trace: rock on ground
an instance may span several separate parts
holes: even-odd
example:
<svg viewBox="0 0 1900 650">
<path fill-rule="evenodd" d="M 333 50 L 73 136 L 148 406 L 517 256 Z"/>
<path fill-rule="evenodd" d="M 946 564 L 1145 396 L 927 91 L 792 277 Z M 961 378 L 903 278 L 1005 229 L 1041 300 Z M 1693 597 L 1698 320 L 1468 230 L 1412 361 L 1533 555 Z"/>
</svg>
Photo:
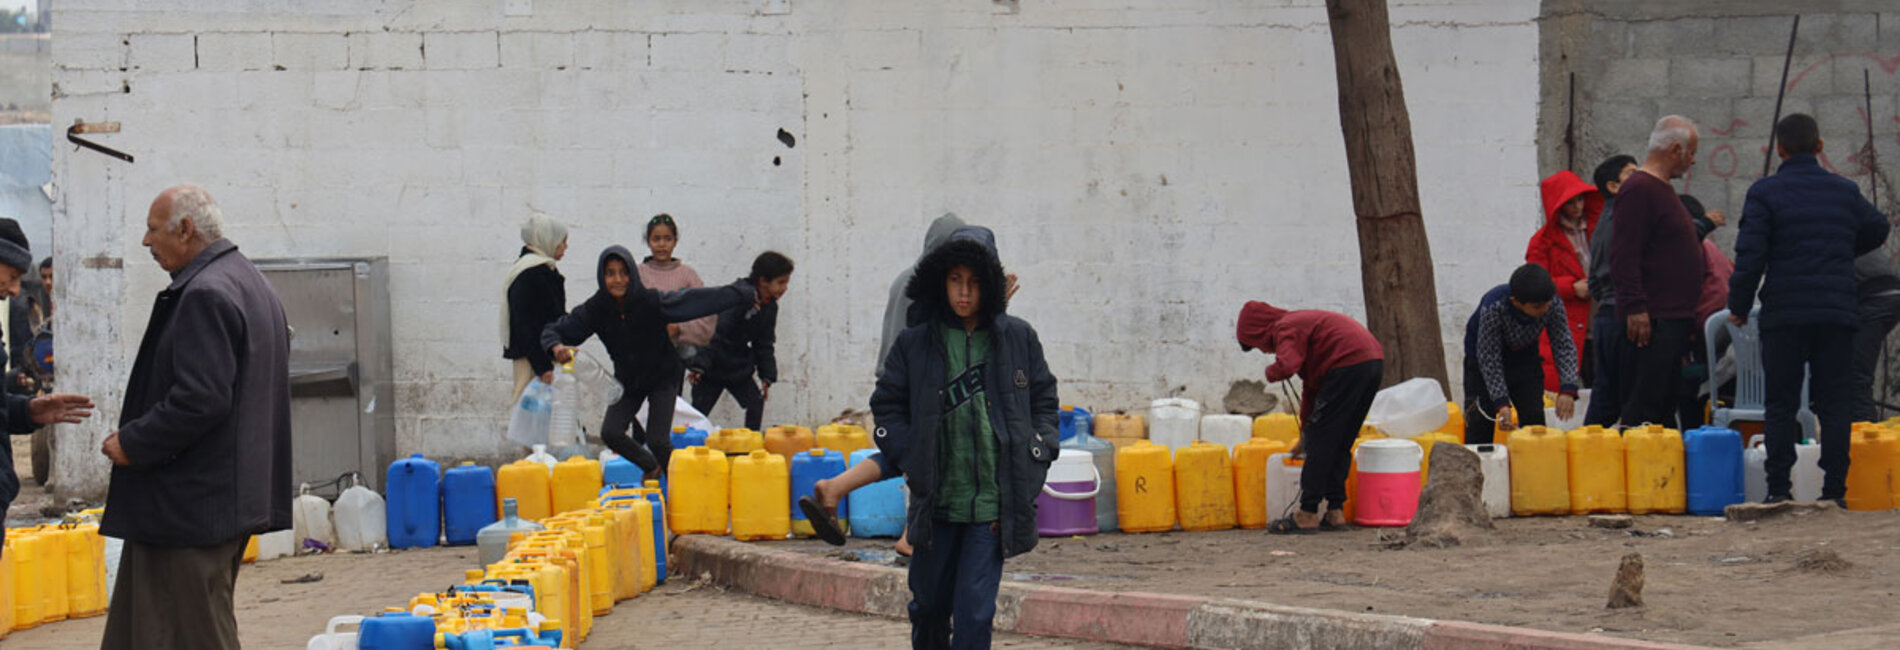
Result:
<svg viewBox="0 0 1900 650">
<path fill-rule="evenodd" d="M 1417 513 L 1406 531 L 1402 546 L 1429 548 L 1454 547 L 1481 541 L 1489 536 L 1494 526 L 1482 500 L 1483 477 L 1478 455 L 1461 445 L 1441 444 L 1432 447 L 1428 481 L 1421 496 Z"/>
<path fill-rule="evenodd" d="M 1644 584 L 1644 563 L 1641 553 L 1631 553 L 1624 556 L 1611 586 L 1607 608 L 1614 609 L 1643 607 L 1642 591 Z"/>
<path fill-rule="evenodd" d="M 1272 412 L 1280 405 L 1278 396 L 1268 393 L 1264 382 L 1256 380 L 1234 381 L 1223 400 L 1223 406 L 1227 412 L 1255 417 Z"/>
</svg>

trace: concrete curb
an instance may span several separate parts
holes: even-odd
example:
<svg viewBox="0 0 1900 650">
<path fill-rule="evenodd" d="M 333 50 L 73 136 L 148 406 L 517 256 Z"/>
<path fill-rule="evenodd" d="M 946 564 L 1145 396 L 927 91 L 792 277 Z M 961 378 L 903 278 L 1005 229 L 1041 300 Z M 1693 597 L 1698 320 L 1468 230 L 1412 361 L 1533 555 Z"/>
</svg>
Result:
<svg viewBox="0 0 1900 650">
<path fill-rule="evenodd" d="M 1696 647 L 1610 637 L 1407 617 L 1291 607 L 1250 601 L 1139 592 L 1106 592 L 1006 581 L 999 590 L 996 628 L 1016 633 L 1155 647 L 1219 650 L 1337 649 L 1376 648 L 1431 650 L 1458 648 L 1489 650 L 1685 650 Z M 704 577 L 721 586 L 793 603 L 904 619 L 909 594 L 903 569 L 840 561 L 716 537 L 689 534 L 674 541 L 672 563 L 682 575 Z"/>
</svg>

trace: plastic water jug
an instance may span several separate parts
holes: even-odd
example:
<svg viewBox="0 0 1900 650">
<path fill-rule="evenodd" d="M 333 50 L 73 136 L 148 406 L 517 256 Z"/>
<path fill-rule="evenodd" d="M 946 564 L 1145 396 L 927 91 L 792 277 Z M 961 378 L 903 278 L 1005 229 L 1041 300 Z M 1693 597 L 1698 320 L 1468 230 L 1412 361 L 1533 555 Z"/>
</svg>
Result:
<svg viewBox="0 0 1900 650">
<path fill-rule="evenodd" d="M 586 508 L 597 496 L 603 485 L 601 467 L 598 461 L 582 456 L 573 456 L 557 464 L 553 472 L 551 486 L 553 512 L 557 515 Z"/>
<path fill-rule="evenodd" d="M 281 530 L 257 536 L 259 553 L 258 560 L 265 561 L 294 555 L 298 546 L 292 530 Z M 377 538 L 384 547 L 388 547 L 386 507 L 382 506 L 382 498 L 379 494 L 376 524 L 365 524 L 365 531 L 379 531 L 382 536 Z M 108 556 L 116 558 L 113 554 L 113 546 L 118 540 L 108 538 Z M 110 564 L 111 575 L 116 575 L 117 559 Z M 108 579 L 108 588 L 113 584 L 113 580 Z"/>
<path fill-rule="evenodd" d="M 1174 462 L 1177 511 L 1182 530 L 1193 531 L 1224 530 L 1235 527 L 1236 512 L 1231 460 L 1226 446 L 1206 441 L 1197 441 L 1176 451 Z"/>
<path fill-rule="evenodd" d="M 1174 451 L 1187 446 L 1199 439 L 1202 409 L 1200 404 L 1192 400 L 1179 398 L 1164 398 L 1152 401 L 1149 409 L 1150 441 Z"/>
<path fill-rule="evenodd" d="M 333 516 L 340 549 L 355 552 L 368 552 L 388 545 L 387 528 L 387 510 L 383 496 L 359 484 L 344 490 L 339 497 L 333 510 Z M 260 537 L 260 554 L 266 544 Z"/>
<path fill-rule="evenodd" d="M 14 575 L 14 552 L 10 543 L 0 544 L 0 640 L 15 627 L 15 608 L 14 604 L 16 587 Z"/>
<path fill-rule="evenodd" d="M 707 438 L 706 446 L 730 455 L 738 455 L 749 454 L 752 450 L 763 450 L 763 436 L 758 432 L 742 428 L 735 429 L 722 429 Z"/>
<path fill-rule="evenodd" d="M 828 424 L 818 428 L 815 434 L 815 446 L 827 449 L 844 456 L 855 450 L 875 448 L 868 433 L 863 427 L 845 424 Z"/>
<path fill-rule="evenodd" d="M 790 472 L 792 498 L 812 494 L 817 480 L 834 478 L 845 470 L 847 461 L 846 453 L 824 446 L 826 435 L 822 427 L 818 434 L 820 446 L 794 455 Z M 816 533 L 800 508 L 792 508 L 792 533 L 800 537 L 813 537 Z M 840 502 L 836 515 L 842 526 L 846 523 L 850 514 L 849 499 Z"/>
<path fill-rule="evenodd" d="M 506 553 L 512 535 L 519 534 L 524 535 L 546 529 L 542 525 L 519 516 L 517 500 L 511 498 L 504 498 L 502 518 L 481 528 L 477 533 L 476 540 L 478 547 L 478 560 L 483 567 L 502 560 Z"/>
<path fill-rule="evenodd" d="M 1684 451 L 1687 481 L 1687 510 L 1691 515 L 1722 515 L 1727 506 L 1742 502 L 1745 495 L 1741 438 L 1739 433 L 1731 429 L 1712 427 L 1704 427 L 1684 432 Z"/>
<path fill-rule="evenodd" d="M 789 488 L 789 469 L 784 458 L 763 449 L 755 449 L 746 455 L 732 459 L 730 478 L 732 533 L 734 538 L 741 541 L 783 539 L 790 535 L 791 500 Z"/>
<path fill-rule="evenodd" d="M 722 452 L 701 446 L 674 452 L 669 470 L 671 487 L 679 489 L 671 492 L 669 522 L 671 530 L 678 534 L 700 533 L 722 535 L 727 532 L 730 481 L 730 470 L 728 460 Z"/>
<path fill-rule="evenodd" d="M 1473 444 L 1464 446 L 1477 454 L 1483 482 L 1481 496 L 1488 514 L 1493 518 L 1503 518 L 1511 516 L 1511 499 L 1510 462 L 1508 449 L 1504 445 L 1494 444 Z"/>
<path fill-rule="evenodd" d="M 66 620 L 68 607 L 65 538 L 50 526 L 40 526 L 29 529 L 11 529 L 8 534 L 6 554 L 14 556 L 14 587 L 15 629 L 27 629 L 43 623 Z"/>
<path fill-rule="evenodd" d="M 1268 461 L 1273 455 L 1288 451 L 1289 447 L 1281 441 L 1267 438 L 1254 438 L 1235 446 L 1233 464 L 1233 489 L 1235 497 L 1237 522 L 1241 529 L 1263 529 L 1271 519 L 1267 506 L 1266 486 Z"/>
<path fill-rule="evenodd" d="M 1170 448 L 1143 440 L 1118 448 L 1116 462 L 1119 523 L 1123 532 L 1135 533 L 1172 531 L 1176 523 L 1176 511 L 1173 461 Z"/>
<path fill-rule="evenodd" d="M 1282 443 L 1289 448 L 1299 440 L 1300 428 L 1296 417 L 1287 413 L 1270 413 L 1253 419 L 1252 437 L 1277 441 Z"/>
<path fill-rule="evenodd" d="M 677 451 L 699 446 L 704 446 L 708 437 L 707 431 L 692 427 L 676 426 L 671 436 L 672 447 Z"/>
<path fill-rule="evenodd" d="M 64 560 L 66 574 L 68 619 L 95 616 L 105 613 L 107 607 L 104 562 L 104 538 L 99 535 L 97 523 L 61 524 L 55 533 L 64 536 L 66 556 Z"/>
<path fill-rule="evenodd" d="M 1416 513 L 1420 491 L 1419 474 L 1423 459 L 1423 449 L 1409 439 L 1369 439 L 1358 446 L 1358 505 L 1355 509 L 1355 522 L 1364 526 L 1404 526 L 1409 524 Z"/>
<path fill-rule="evenodd" d="M 1579 515 L 1597 513 L 1619 513 L 1627 511 L 1624 440 L 1617 430 L 1591 426 L 1570 431 L 1567 435 L 1568 472 L 1570 487 L 1570 514 Z"/>
<path fill-rule="evenodd" d="M 1824 475 L 1819 466 L 1820 444 L 1813 442 L 1803 442 L 1796 445 L 1796 461 L 1790 472 L 1792 496 L 1796 501 L 1814 501 L 1819 499 L 1823 485 Z M 1749 444 L 1744 454 L 1744 476 L 1745 498 L 1748 502 L 1760 502 L 1766 499 L 1767 490 L 1765 469 L 1766 453 L 1764 435 L 1758 434 L 1750 437 Z"/>
<path fill-rule="evenodd" d="M 1107 441 L 1118 449 L 1139 440 L 1147 439 L 1147 430 L 1145 418 L 1141 413 L 1129 414 L 1114 413 L 1093 416 L 1092 435 Z"/>
<path fill-rule="evenodd" d="M 1080 449 L 1090 453 L 1102 484 L 1095 498 L 1097 529 L 1102 532 L 1112 532 L 1119 529 L 1115 463 L 1116 446 L 1091 434 L 1092 425 L 1079 424 L 1077 436 L 1061 444 L 1062 448 Z"/>
<path fill-rule="evenodd" d="M 1521 427 L 1510 432 L 1506 441 L 1509 458 L 1512 513 L 1517 516 L 1569 514 L 1571 504 L 1568 471 L 1568 445 L 1564 432 L 1537 426 Z"/>
<path fill-rule="evenodd" d="M 429 650 L 434 647 L 435 623 L 430 617 L 417 616 L 407 612 L 385 612 L 377 616 L 364 618 L 360 621 L 357 647 L 361 650 Z"/>
<path fill-rule="evenodd" d="M 328 546 L 335 547 L 338 542 L 331 516 L 331 504 L 323 498 L 309 493 L 309 483 L 303 483 L 299 489 L 299 496 L 293 500 L 293 534 L 300 547 L 305 539 L 316 540 Z"/>
<path fill-rule="evenodd" d="M 656 582 L 663 584 L 668 574 L 667 563 L 671 530 L 664 492 L 657 481 L 647 480 L 643 489 L 652 509 L 652 520 L 654 529 L 655 559 L 657 573 Z"/>
<path fill-rule="evenodd" d="M 1433 431 L 1424 433 L 1408 438 L 1420 446 L 1423 453 L 1423 461 L 1421 467 L 1421 486 L 1429 480 L 1431 453 L 1435 445 L 1440 443 L 1457 445 L 1461 444 L 1457 438 L 1448 434 Z"/>
<path fill-rule="evenodd" d="M 551 471 L 540 462 L 524 459 L 503 466 L 497 474 L 497 499 L 514 499 L 520 516 L 531 521 L 537 521 L 552 515 Z"/>
<path fill-rule="evenodd" d="M 1625 430 L 1624 435 L 1627 457 L 1628 501 L 1631 514 L 1667 513 L 1678 514 L 1686 512 L 1686 487 L 1682 436 L 1677 431 L 1656 425 Z"/>
<path fill-rule="evenodd" d="M 644 473 L 639 467 L 629 460 L 616 454 L 609 450 L 602 450 L 599 459 L 602 469 L 603 486 L 614 486 L 637 487 L 641 484 L 644 478 Z"/>
<path fill-rule="evenodd" d="M 447 634 L 442 637 L 442 646 L 448 650 L 493 650 L 499 648 L 532 647 L 560 647 L 561 636 L 558 630 L 539 633 L 523 628 L 511 628 L 502 630 L 474 629 L 458 634 Z"/>
<path fill-rule="evenodd" d="M 1041 492 L 1035 499 L 1038 530 L 1041 536 L 1093 535 L 1100 531 L 1096 521 L 1094 500 L 1101 488 L 1102 482 L 1089 452 L 1076 448 L 1059 448 L 1056 460 L 1051 465 Z"/>
<path fill-rule="evenodd" d="M 1897 482 L 1896 463 L 1900 458 L 1900 436 L 1886 426 L 1868 423 L 1856 423 L 1851 434 L 1849 451 L 1850 459 L 1845 498 L 1849 510 L 1866 511 L 1895 509 L 1895 491 Z"/>
<path fill-rule="evenodd" d="M 1376 426 L 1368 424 L 1362 426 L 1358 435 L 1349 451 L 1350 458 L 1348 475 L 1345 485 L 1347 501 L 1344 507 L 1341 511 L 1343 516 L 1349 520 L 1355 519 L 1358 490 L 1358 453 L 1359 447 L 1364 441 L 1389 438 L 1385 434 L 1381 433 Z"/>
<path fill-rule="evenodd" d="M 387 529 L 391 548 L 431 547 L 437 545 L 440 535 L 440 466 L 419 453 L 392 463 L 386 476 L 388 522 Z"/>
<path fill-rule="evenodd" d="M 550 411 L 548 448 L 558 450 L 573 448 L 581 443 L 576 414 L 579 399 L 578 390 L 578 381 L 575 375 L 572 362 L 557 367 L 554 372 L 553 395 L 550 404 Z"/>
<path fill-rule="evenodd" d="M 356 650 L 358 646 L 358 635 L 357 631 L 339 632 L 339 628 L 347 626 L 353 629 L 359 628 L 364 617 L 356 615 L 344 615 L 331 618 L 325 628 L 325 632 L 311 637 L 306 645 L 306 650 Z"/>
<path fill-rule="evenodd" d="M 531 446 L 531 453 L 526 458 L 526 460 L 541 464 L 551 474 L 558 461 L 556 457 L 548 453 L 546 445 L 537 444 Z"/>
<path fill-rule="evenodd" d="M 445 537 L 449 545 L 468 545 L 476 543 L 476 536 L 481 529 L 497 520 L 495 504 L 497 497 L 495 475 L 490 468 L 466 462 L 445 472 L 443 483 L 443 500 Z"/>
<path fill-rule="evenodd" d="M 846 499 L 850 535 L 863 538 L 886 537 L 900 537 L 906 528 L 907 511 L 904 478 L 897 477 L 878 481 L 851 492 Z M 849 464 L 854 466 L 862 462 L 876 462 L 869 459 L 879 451 L 872 449 L 862 449 L 851 452 Z"/>
<path fill-rule="evenodd" d="M 659 530 L 654 521 L 653 504 L 646 499 L 644 493 L 634 489 L 626 492 L 638 492 L 629 496 L 603 497 L 603 506 L 610 508 L 624 510 L 631 513 L 634 526 L 636 560 L 640 574 L 640 592 L 650 591 L 657 583 L 660 571 L 655 540 Z"/>
<path fill-rule="evenodd" d="M 1409 438 L 1442 427 L 1448 419 L 1445 391 L 1436 379 L 1419 377 L 1407 380 L 1377 392 L 1367 414 L 1367 421 L 1375 424 L 1386 435 L 1399 438 Z"/>
<path fill-rule="evenodd" d="M 1204 416 L 1200 426 L 1201 440 L 1223 446 L 1229 450 L 1246 441 L 1252 439 L 1253 419 L 1244 415 L 1213 414 Z"/>
<path fill-rule="evenodd" d="M 1075 434 L 1074 424 L 1076 417 L 1076 410 L 1074 406 L 1065 404 L 1059 406 L 1058 429 L 1058 440 L 1065 442 L 1071 439 Z"/>
<path fill-rule="evenodd" d="M 816 445 L 816 437 L 810 428 L 787 424 L 768 428 L 764 433 L 764 450 L 783 457 L 788 465 L 796 453 L 808 450 Z"/>
<path fill-rule="evenodd" d="M 1446 423 L 1437 430 L 1440 433 L 1445 433 L 1454 436 L 1460 444 L 1464 444 L 1465 424 L 1465 418 L 1460 406 L 1454 402 L 1447 402 L 1448 417 Z"/>
<path fill-rule="evenodd" d="M 1300 483 L 1304 463 L 1303 459 L 1296 459 L 1286 452 L 1276 452 L 1270 456 L 1266 465 L 1265 506 L 1269 520 L 1290 515 L 1293 510 L 1297 509 L 1301 488 Z"/>
</svg>

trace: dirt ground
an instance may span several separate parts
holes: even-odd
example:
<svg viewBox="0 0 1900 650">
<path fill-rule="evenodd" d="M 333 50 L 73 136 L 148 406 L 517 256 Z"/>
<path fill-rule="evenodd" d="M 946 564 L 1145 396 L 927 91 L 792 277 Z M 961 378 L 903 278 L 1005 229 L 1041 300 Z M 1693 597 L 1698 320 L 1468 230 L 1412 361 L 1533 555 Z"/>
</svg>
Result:
<svg viewBox="0 0 1900 650">
<path fill-rule="evenodd" d="M 1718 646 L 1882 647 L 1900 636 L 1893 613 L 1900 610 L 1900 512 L 1829 512 L 1747 524 L 1694 516 L 1638 516 L 1631 530 L 1591 529 L 1584 517 L 1498 519 L 1493 541 L 1484 546 L 1434 550 L 1389 550 L 1380 538 L 1393 532 L 1369 528 L 1302 536 L 1270 536 L 1257 530 L 1045 538 L 1036 550 L 1008 562 L 1005 578 L 1085 588 L 1207 595 L 1287 605 L 1467 621 Z M 1605 608 L 1612 578 L 1624 553 L 1640 552 L 1646 561 L 1646 608 L 1614 611 Z M 850 551 L 869 561 L 888 560 L 889 540 L 852 540 Z M 1846 632 L 1882 642 L 1861 646 L 1815 636 Z M 785 543 L 803 552 L 834 552 L 813 540 Z M 1831 550 L 1845 565 L 1812 554 Z"/>
</svg>

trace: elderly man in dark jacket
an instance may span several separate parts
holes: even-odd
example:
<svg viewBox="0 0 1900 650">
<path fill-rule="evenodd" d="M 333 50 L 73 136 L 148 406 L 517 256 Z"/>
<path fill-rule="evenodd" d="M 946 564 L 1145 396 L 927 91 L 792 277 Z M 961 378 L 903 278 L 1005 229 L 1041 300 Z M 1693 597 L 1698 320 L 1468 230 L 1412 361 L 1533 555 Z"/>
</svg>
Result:
<svg viewBox="0 0 1900 650">
<path fill-rule="evenodd" d="M 962 229 L 920 262 L 906 292 L 929 316 L 920 324 L 904 329 L 890 349 L 871 401 L 882 462 L 905 476 L 911 496 L 906 533 L 915 550 L 909 572 L 912 643 L 915 648 L 989 648 L 1003 559 L 1029 551 L 1038 543 L 1034 501 L 1057 454 L 1058 382 L 1048 369 L 1037 334 L 1029 324 L 1006 314 L 1005 278 L 987 229 Z"/>
<path fill-rule="evenodd" d="M 107 437 L 102 450 L 114 465 L 101 533 L 125 541 L 102 648 L 239 648 L 232 594 L 243 550 L 249 535 L 290 528 L 292 492 L 288 359 L 289 337 L 282 305 L 261 272 L 222 235 L 222 215 L 207 191 L 194 185 L 166 189 L 151 203 L 143 243 L 174 280 L 157 298 L 128 382 L 118 430 Z"/>
<path fill-rule="evenodd" d="M 11 435 L 29 435 L 40 425 L 54 423 L 79 423 L 90 415 L 94 404 L 82 395 L 56 394 L 30 398 L 26 395 L 14 394 L 0 390 L 0 430 Z M 14 219 L 0 218 L 0 298 L 17 300 L 21 293 L 21 279 L 32 262 L 28 241 L 18 223 Z M 19 493 L 20 483 L 15 472 L 11 441 L 0 435 L 0 518 Z M 5 375 L 4 361 L 0 361 L 0 377 Z M 0 527 L 0 542 L 4 542 L 5 530 Z"/>
<path fill-rule="evenodd" d="M 1854 258 L 1881 246 L 1891 227 L 1877 209 L 1862 197 L 1857 184 L 1825 170 L 1816 158 L 1823 145 L 1814 118 L 1794 113 L 1775 125 L 1777 148 L 1783 162 L 1775 174 L 1755 182 L 1747 192 L 1736 245 L 1736 264 L 1730 287 L 1731 322 L 1745 324 L 1760 286 L 1762 363 L 1766 382 L 1765 412 L 1767 497 L 1769 504 L 1790 499 L 1790 474 L 1801 429 L 1795 418 L 1801 405 L 1803 378 L 1811 376 L 1811 401 L 1820 422 L 1821 466 L 1825 473 L 1821 498 L 1845 506 L 1852 399 L 1852 354 L 1859 322 Z"/>
</svg>

